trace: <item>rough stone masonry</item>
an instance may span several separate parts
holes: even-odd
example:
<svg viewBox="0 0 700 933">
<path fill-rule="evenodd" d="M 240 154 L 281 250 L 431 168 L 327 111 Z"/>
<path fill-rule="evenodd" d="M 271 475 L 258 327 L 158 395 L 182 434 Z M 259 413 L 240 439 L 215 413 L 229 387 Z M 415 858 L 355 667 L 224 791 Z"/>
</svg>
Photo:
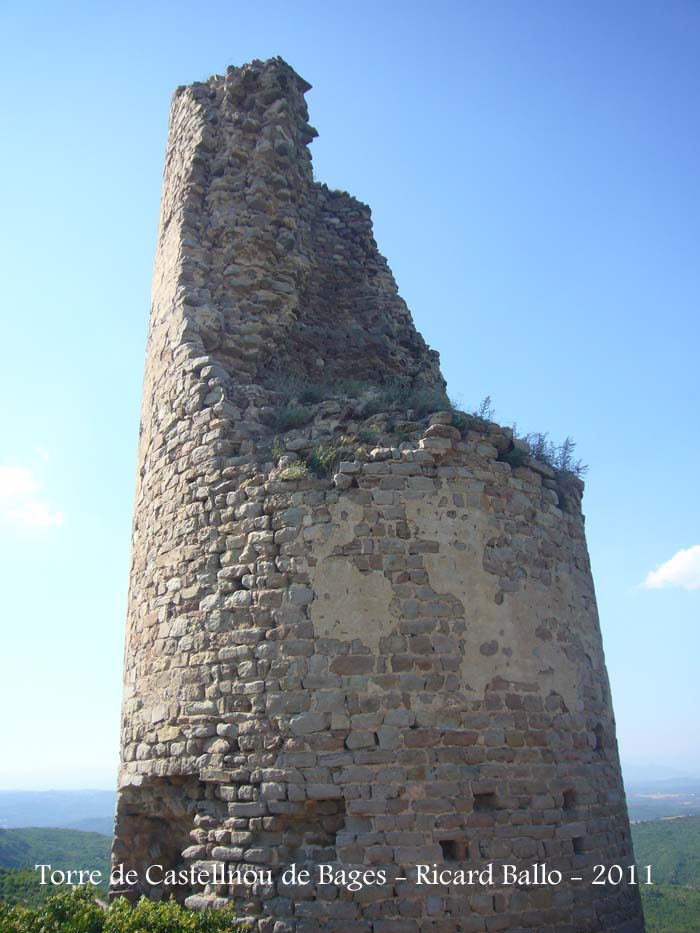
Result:
<svg viewBox="0 0 700 933">
<path fill-rule="evenodd" d="M 507 428 L 449 409 L 436 355 L 421 339 L 373 238 L 369 209 L 347 194 L 314 181 L 308 145 L 314 137 L 303 95 L 310 86 L 279 58 L 243 66 L 176 91 L 170 118 L 144 383 L 125 657 L 125 678 L 114 862 L 135 871 L 139 880 L 122 894 L 176 897 L 197 908 L 233 902 L 239 915 L 258 931 L 441 931 L 642 931 L 638 888 L 628 884 L 591 884 L 595 865 L 630 867 L 633 858 L 608 685 L 583 524 L 580 481 L 535 460 Z M 416 884 L 416 866 L 494 871 L 494 884 Z M 382 872 L 387 882 L 351 890 L 342 883 L 318 883 L 317 865 Z M 502 865 L 561 871 L 563 884 L 501 883 Z M 149 866 L 209 873 L 210 881 L 168 887 L 147 878 Z M 295 884 L 283 871 L 291 864 L 310 870 L 311 883 Z"/>
</svg>

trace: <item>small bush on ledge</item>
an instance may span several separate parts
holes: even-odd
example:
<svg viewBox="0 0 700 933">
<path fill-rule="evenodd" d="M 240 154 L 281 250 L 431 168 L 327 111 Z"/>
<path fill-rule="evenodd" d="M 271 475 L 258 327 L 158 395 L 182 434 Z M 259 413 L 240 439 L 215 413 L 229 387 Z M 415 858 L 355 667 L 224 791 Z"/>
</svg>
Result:
<svg viewBox="0 0 700 933">
<path fill-rule="evenodd" d="M 349 459 L 353 452 L 351 448 L 341 445 L 320 445 L 312 450 L 306 459 L 306 463 L 310 472 L 320 478 L 330 477 L 335 472 L 340 461 L 344 459 Z"/>
<path fill-rule="evenodd" d="M 414 387 L 401 380 L 397 380 L 384 386 L 380 387 L 378 392 L 367 407 L 367 414 L 376 413 L 393 410 L 413 411 L 418 418 L 437 411 L 452 411 L 452 405 L 444 389 L 423 386 Z"/>
<path fill-rule="evenodd" d="M 307 464 L 303 461 L 297 461 L 284 469 L 280 474 L 280 479 L 287 481 L 293 481 L 305 479 L 307 475 Z"/>
<path fill-rule="evenodd" d="M 567 436 L 562 444 L 558 446 L 548 439 L 548 433 L 532 433 L 525 435 L 524 440 L 529 444 L 532 457 L 546 464 L 556 471 L 571 473 L 579 478 L 583 477 L 588 470 L 588 466 L 579 459 L 574 459 L 574 453 L 576 444 L 571 437 Z"/>
<path fill-rule="evenodd" d="M 500 455 L 498 459 L 509 464 L 513 468 L 520 467 L 526 465 L 529 458 L 529 456 L 526 451 L 518 447 L 513 447 L 512 449 Z"/>
<path fill-rule="evenodd" d="M 299 390 L 297 396 L 299 402 L 304 405 L 316 404 L 324 400 L 325 397 L 323 387 L 317 384 L 311 384 Z"/>
<path fill-rule="evenodd" d="M 359 443 L 366 445 L 378 446 L 380 439 L 379 431 L 375 428 L 371 429 L 363 429 L 357 432 L 357 439 Z"/>
<path fill-rule="evenodd" d="M 306 461 L 308 468 L 315 476 L 322 478 L 331 475 L 334 465 L 339 461 L 339 449 L 328 445 L 320 445 L 311 451 Z"/>
<path fill-rule="evenodd" d="M 308 423 L 312 416 L 311 412 L 301 406 L 292 404 L 286 404 L 275 411 L 271 421 L 271 426 L 277 433 L 283 433 Z"/>
<path fill-rule="evenodd" d="M 282 433 L 307 423 L 312 417 L 312 412 L 306 408 L 326 400 L 342 398 L 349 400 L 363 399 L 362 405 L 365 416 L 393 410 L 413 411 L 416 418 L 420 418 L 437 411 L 452 411 L 454 406 L 443 388 L 420 385 L 415 387 L 406 378 L 396 378 L 382 385 L 369 380 L 353 379 L 342 379 L 317 382 L 305 382 L 298 378 L 279 375 L 275 381 L 274 390 L 284 395 L 289 401 L 277 408 L 266 422 L 276 431 Z"/>
</svg>

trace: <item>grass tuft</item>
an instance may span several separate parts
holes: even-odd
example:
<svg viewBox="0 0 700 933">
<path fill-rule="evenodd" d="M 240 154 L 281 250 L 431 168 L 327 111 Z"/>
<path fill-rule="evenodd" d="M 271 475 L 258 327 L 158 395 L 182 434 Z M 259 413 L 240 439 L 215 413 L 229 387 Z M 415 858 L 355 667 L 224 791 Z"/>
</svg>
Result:
<svg viewBox="0 0 700 933">
<path fill-rule="evenodd" d="M 303 461 L 297 461 L 284 469 L 280 474 L 280 479 L 284 481 L 293 481 L 305 479 L 307 475 L 307 464 Z"/>
</svg>

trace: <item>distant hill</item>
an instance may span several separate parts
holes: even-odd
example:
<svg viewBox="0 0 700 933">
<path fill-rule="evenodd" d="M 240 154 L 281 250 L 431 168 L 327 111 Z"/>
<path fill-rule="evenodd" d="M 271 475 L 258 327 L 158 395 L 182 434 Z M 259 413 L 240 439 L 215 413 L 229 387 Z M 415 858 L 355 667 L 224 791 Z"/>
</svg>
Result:
<svg viewBox="0 0 700 933">
<path fill-rule="evenodd" d="M 642 878 L 644 865 L 652 865 L 653 886 L 640 885 L 645 917 L 647 933 L 700 933 L 700 816 L 684 816 L 660 819 L 632 824 L 632 835 L 636 860 Z"/>
<path fill-rule="evenodd" d="M 661 780 L 648 781 L 636 780 L 626 780 L 625 785 L 629 815 L 631 820 L 653 820 L 664 817 L 700 814 L 700 778 L 672 778 Z"/>
<path fill-rule="evenodd" d="M 113 830 L 113 817 L 115 806 L 115 795 L 114 791 L 96 790 L 77 790 L 75 791 L 0 791 L 0 828 L 35 827 L 52 827 L 78 829 L 86 831 L 100 832 L 111 835 Z"/>
<path fill-rule="evenodd" d="M 639 866 L 652 865 L 652 879 L 658 883 L 693 886 L 700 889 L 700 816 L 687 816 L 632 824 L 632 835 L 636 861 Z"/>
<path fill-rule="evenodd" d="M 103 887 L 109 879 L 111 837 L 96 833 L 58 828 L 35 827 L 18 829 L 0 829 L 0 899 L 11 904 L 37 905 L 48 896 L 56 894 L 59 889 L 50 885 L 42 886 L 40 872 L 34 870 L 34 864 L 49 864 L 55 869 L 97 870 L 102 872 Z"/>
<path fill-rule="evenodd" d="M 65 869 L 82 869 L 99 870 L 105 873 L 109 873 L 111 838 L 102 834 L 63 829 L 38 827 L 17 829 L 0 829 L 0 867 L 18 869 L 28 868 L 33 869 L 35 864 L 51 864 L 54 868 Z"/>
</svg>

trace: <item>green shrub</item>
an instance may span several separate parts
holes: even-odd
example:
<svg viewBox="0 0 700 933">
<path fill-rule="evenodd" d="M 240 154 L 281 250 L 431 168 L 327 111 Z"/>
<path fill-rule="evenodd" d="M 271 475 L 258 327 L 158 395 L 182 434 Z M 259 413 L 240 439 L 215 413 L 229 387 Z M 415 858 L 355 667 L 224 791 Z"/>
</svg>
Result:
<svg viewBox="0 0 700 933">
<path fill-rule="evenodd" d="M 511 465 L 511 467 L 516 468 L 525 465 L 528 459 L 528 454 L 522 449 L 514 446 L 512 449 L 500 455 L 498 459 Z"/>
<path fill-rule="evenodd" d="M 285 453 L 286 449 L 284 444 L 279 437 L 275 437 L 272 443 L 271 448 L 271 452 L 272 456 L 275 460 L 279 460 Z"/>
<path fill-rule="evenodd" d="M 304 405 L 309 404 L 315 404 L 323 401 L 326 395 L 323 388 L 320 384 L 310 384 L 299 390 L 297 397 L 299 402 Z"/>
<path fill-rule="evenodd" d="M 4 933 L 225 933 L 235 933 L 244 929 L 243 925 L 234 923 L 234 906 L 218 910 L 190 911 L 173 901 L 154 902 L 142 899 L 133 907 L 123 898 L 117 898 L 106 910 L 96 903 L 95 896 L 100 893 L 97 888 L 80 887 L 51 896 L 39 907 L 31 908 L 12 906 L 0 901 L 0 930 Z"/>
<path fill-rule="evenodd" d="M 43 902 L 51 892 L 51 887 L 37 884 L 37 873 L 31 869 L 8 868 L 0 867 L 0 901 L 10 905 L 19 904 L 30 906 L 35 906 Z"/>
<path fill-rule="evenodd" d="M 573 458 L 576 444 L 571 437 L 567 436 L 561 445 L 557 445 L 549 439 L 548 433 L 534 432 L 521 437 L 528 443 L 530 451 L 529 457 L 544 463 L 559 473 L 568 473 L 581 479 L 588 471 L 588 466 L 579 459 Z M 472 412 L 472 416 L 486 422 L 493 421 L 495 412 L 490 395 L 486 395 L 478 408 Z M 528 460 L 528 453 L 513 447 L 510 451 L 500 454 L 499 459 L 515 467 L 522 466 Z M 461 423 L 468 417 L 458 413 L 453 413 L 453 425 L 464 433 Z M 517 427 L 513 423 L 512 428 L 513 438 L 518 437 Z"/>
<path fill-rule="evenodd" d="M 472 424 L 470 417 L 463 412 L 454 410 L 452 413 L 452 426 L 458 429 L 462 435 L 466 434 Z"/>
<path fill-rule="evenodd" d="M 76 888 L 49 896 L 44 903 L 35 908 L 13 907 L 0 902 L 0 929 L 5 933 L 102 933 L 105 929 L 105 913 L 95 900 L 97 888 Z"/>
<path fill-rule="evenodd" d="M 544 463 L 557 471 L 570 473 L 580 478 L 588 472 L 588 466 L 579 459 L 575 460 L 573 455 L 576 445 L 571 437 L 567 436 L 562 444 L 558 446 L 553 443 L 546 433 L 532 433 L 525 435 L 524 439 L 528 442 L 532 457 Z"/>
<path fill-rule="evenodd" d="M 295 377 L 281 375 L 274 378 L 274 383 L 270 385 L 277 392 L 282 394 L 288 399 L 303 405 L 312 405 L 331 398 L 340 396 L 353 399 L 360 396 L 375 384 L 364 380 L 354 379 L 326 380 L 318 382 L 308 382 Z"/>
<path fill-rule="evenodd" d="M 369 400 L 365 408 L 368 414 L 375 414 L 390 410 L 413 410 L 418 418 L 437 411 L 448 411 L 452 410 L 452 405 L 444 389 L 427 387 L 414 387 L 402 380 L 396 380 L 381 387 L 376 395 Z"/>
<path fill-rule="evenodd" d="M 441 389 L 419 389 L 413 391 L 410 395 L 408 400 L 407 409 L 413 409 L 416 413 L 417 417 L 422 417 L 437 411 L 451 411 L 451 402 L 445 391 Z"/>
<path fill-rule="evenodd" d="M 304 479 L 307 474 L 307 464 L 303 461 L 298 461 L 293 463 L 282 471 L 280 475 L 280 478 L 285 481 L 292 481 Z"/>
<path fill-rule="evenodd" d="M 435 411 L 449 404 L 445 393 L 438 390 L 421 388 L 415 389 L 398 382 L 385 388 L 381 396 L 387 407 L 414 410 L 419 417 L 430 410 Z"/>
<path fill-rule="evenodd" d="M 556 450 L 555 468 L 559 470 L 572 473 L 579 478 L 586 474 L 589 468 L 587 464 L 583 464 L 580 459 L 574 459 L 573 455 L 576 445 L 571 437 L 567 436 L 562 444 Z"/>
<path fill-rule="evenodd" d="M 375 429 L 362 429 L 357 434 L 357 438 L 359 442 L 365 445 L 376 445 L 379 438 L 379 432 Z"/>
<path fill-rule="evenodd" d="M 350 455 L 350 451 L 346 447 L 337 445 L 320 445 L 311 451 L 306 461 L 309 470 L 315 475 L 322 478 L 330 476 L 335 472 L 340 460 Z"/>
<path fill-rule="evenodd" d="M 480 420 L 489 422 L 494 420 L 495 410 L 492 404 L 492 399 L 490 395 L 486 395 L 482 400 L 478 408 L 473 411 L 472 415 Z"/>
<path fill-rule="evenodd" d="M 219 910 L 193 911 L 185 909 L 172 900 L 155 903 L 142 898 L 133 908 L 124 898 L 119 898 L 113 904 L 107 914 L 103 933 L 225 933 L 232 933 L 242 929 L 241 925 L 233 923 L 233 906 Z"/>
<path fill-rule="evenodd" d="M 359 380 L 348 379 L 339 381 L 334 385 L 332 394 L 336 394 L 350 398 L 357 398 L 363 394 L 370 387 L 370 383 Z"/>
<path fill-rule="evenodd" d="M 310 420 L 311 414 L 308 410 L 298 405 L 289 403 L 276 410 L 272 418 L 271 425 L 275 431 L 282 433 L 305 424 Z"/>
</svg>

